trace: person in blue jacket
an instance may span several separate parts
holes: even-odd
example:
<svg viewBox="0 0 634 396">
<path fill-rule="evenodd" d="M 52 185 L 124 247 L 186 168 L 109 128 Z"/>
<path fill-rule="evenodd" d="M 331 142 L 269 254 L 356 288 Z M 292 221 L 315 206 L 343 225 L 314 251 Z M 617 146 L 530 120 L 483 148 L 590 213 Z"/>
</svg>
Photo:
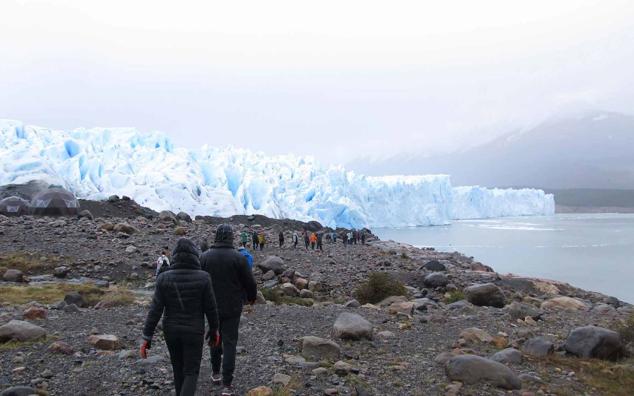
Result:
<svg viewBox="0 0 634 396">
<path fill-rule="evenodd" d="M 243 246 L 242 246 L 238 248 L 238 252 L 244 256 L 245 257 L 246 257 L 249 268 L 250 269 L 252 270 L 253 264 L 253 257 L 247 249 Z"/>
</svg>

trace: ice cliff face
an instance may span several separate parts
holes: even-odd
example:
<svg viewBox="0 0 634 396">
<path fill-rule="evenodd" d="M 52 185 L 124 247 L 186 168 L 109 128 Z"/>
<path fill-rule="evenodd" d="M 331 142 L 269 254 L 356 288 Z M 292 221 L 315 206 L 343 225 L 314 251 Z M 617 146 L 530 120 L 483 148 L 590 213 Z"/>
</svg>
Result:
<svg viewBox="0 0 634 396">
<path fill-rule="evenodd" d="M 194 215 L 224 216 L 257 213 L 273 217 L 306 220 L 317 220 L 328 226 L 361 227 L 449 224 L 450 219 L 551 214 L 555 211 L 553 197 L 538 190 L 489 190 L 477 187 L 452 187 L 448 175 L 364 177 L 339 167 L 324 167 L 312 159 L 290 155 L 269 156 L 243 149 L 203 147 L 195 150 L 174 147 L 170 139 L 160 132 L 143 133 L 131 128 L 100 128 L 63 131 L 25 125 L 18 121 L 0 120 L 0 184 L 21 183 L 38 179 L 64 186 L 81 198 L 104 199 L 113 194 L 128 195 L 141 204 L 157 210 L 184 211 Z"/>
</svg>

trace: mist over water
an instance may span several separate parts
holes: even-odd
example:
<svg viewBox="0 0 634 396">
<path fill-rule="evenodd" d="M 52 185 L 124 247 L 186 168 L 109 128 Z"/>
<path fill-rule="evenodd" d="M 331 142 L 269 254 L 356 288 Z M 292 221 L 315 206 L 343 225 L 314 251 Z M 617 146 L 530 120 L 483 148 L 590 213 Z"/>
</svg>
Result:
<svg viewBox="0 0 634 396">
<path fill-rule="evenodd" d="M 613 296 L 628 302 L 634 302 L 634 288 L 631 283 L 634 278 L 634 214 L 559 214 L 551 217 L 533 217 L 456 221 L 450 226 L 407 228 L 383 228 L 372 230 L 382 239 L 390 239 L 411 244 L 420 247 L 433 247 L 442 251 L 457 251 L 470 256 L 494 268 L 497 272 L 552 279 L 569 283 L 575 286 Z"/>
</svg>

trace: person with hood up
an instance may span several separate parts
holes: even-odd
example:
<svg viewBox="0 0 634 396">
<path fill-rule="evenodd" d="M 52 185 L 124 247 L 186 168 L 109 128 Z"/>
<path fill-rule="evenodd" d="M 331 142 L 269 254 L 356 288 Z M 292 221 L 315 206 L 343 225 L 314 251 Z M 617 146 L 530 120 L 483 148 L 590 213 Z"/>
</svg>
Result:
<svg viewBox="0 0 634 396">
<path fill-rule="evenodd" d="M 253 249 L 256 250 L 258 249 L 259 239 L 257 231 L 254 230 L 252 233 L 252 241 Z"/>
<path fill-rule="evenodd" d="M 204 337 L 211 343 L 219 344 L 220 339 L 218 332 L 219 321 L 212 283 L 208 273 L 201 271 L 199 258 L 200 252 L 197 246 L 189 239 L 183 238 L 178 241 L 173 253 L 173 262 L 169 269 L 158 276 L 155 291 L 143 330 L 143 341 L 140 351 L 142 359 L 147 358 L 147 352 L 151 347 L 153 335 L 159 321 L 163 316 L 163 330 L 173 370 L 175 390 L 177 396 L 191 396 L 195 395 L 202 354 Z M 205 317 L 209 328 L 205 336 Z"/>
<path fill-rule="evenodd" d="M 316 245 L 317 241 L 317 236 L 315 232 L 312 232 L 310 235 L 310 245 L 312 250 L 315 250 Z"/>
<path fill-rule="evenodd" d="M 322 232 L 318 232 L 316 236 L 317 242 L 316 240 L 317 245 L 317 249 L 318 249 L 323 252 L 323 234 Z"/>
<path fill-rule="evenodd" d="M 245 247 L 246 247 L 248 240 L 248 235 L 245 229 L 240 234 L 240 246 Z"/>
<path fill-rule="evenodd" d="M 279 241 L 279 248 L 282 248 L 285 240 L 283 231 L 279 231 L 278 237 Z"/>
<path fill-rule="evenodd" d="M 307 231 L 308 230 L 304 230 L 303 232 L 303 236 L 306 250 L 308 250 L 309 249 L 310 241 L 309 235 Z"/>
<path fill-rule="evenodd" d="M 216 385 L 223 384 L 222 396 L 233 396 L 234 392 L 232 384 L 235 367 L 236 350 L 238 339 L 238 330 L 245 297 L 248 303 L 253 304 L 257 296 L 257 288 L 255 280 L 245 257 L 236 250 L 233 245 L 234 235 L 230 225 L 224 224 L 219 226 L 216 232 L 215 241 L 211 248 L 202 256 L 201 263 L 202 268 L 209 273 L 215 292 L 219 315 L 219 327 L 221 344 L 211 349 L 212 382 Z M 219 374 L 222 366 L 222 375 Z"/>
<path fill-rule="evenodd" d="M 293 247 L 294 248 L 296 248 L 298 244 L 299 238 L 299 237 L 296 231 L 294 231 L 292 235 Z"/>
<path fill-rule="evenodd" d="M 258 235 L 258 241 L 259 247 L 261 251 L 264 249 L 266 242 L 266 238 L 264 232 L 260 232 Z"/>
</svg>

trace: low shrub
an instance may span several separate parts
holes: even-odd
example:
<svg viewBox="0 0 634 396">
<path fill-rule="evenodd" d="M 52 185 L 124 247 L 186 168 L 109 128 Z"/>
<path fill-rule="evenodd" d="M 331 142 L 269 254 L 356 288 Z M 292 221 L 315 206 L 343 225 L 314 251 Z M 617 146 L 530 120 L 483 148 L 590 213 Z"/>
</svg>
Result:
<svg viewBox="0 0 634 396">
<path fill-rule="evenodd" d="M 368 280 L 360 285 L 354 292 L 355 298 L 362 304 L 370 303 L 375 304 L 391 296 L 407 295 L 407 291 L 403 283 L 392 277 L 390 274 L 381 272 L 370 273 Z"/>
<path fill-rule="evenodd" d="M 44 304 L 50 304 L 55 303 L 64 299 L 65 295 L 71 292 L 77 292 L 81 294 L 89 305 L 94 305 L 100 301 L 107 300 L 112 304 L 110 306 L 130 304 L 134 302 L 133 294 L 129 290 L 118 288 L 111 289 L 101 288 L 91 284 L 78 285 L 74 284 L 63 284 L 49 284 L 33 286 L 0 286 L 0 304 L 19 305 L 34 301 Z"/>
<path fill-rule="evenodd" d="M 445 296 L 444 301 L 446 304 L 450 304 L 465 299 L 465 296 L 462 290 L 456 290 L 454 291 L 448 292 Z"/>
</svg>

